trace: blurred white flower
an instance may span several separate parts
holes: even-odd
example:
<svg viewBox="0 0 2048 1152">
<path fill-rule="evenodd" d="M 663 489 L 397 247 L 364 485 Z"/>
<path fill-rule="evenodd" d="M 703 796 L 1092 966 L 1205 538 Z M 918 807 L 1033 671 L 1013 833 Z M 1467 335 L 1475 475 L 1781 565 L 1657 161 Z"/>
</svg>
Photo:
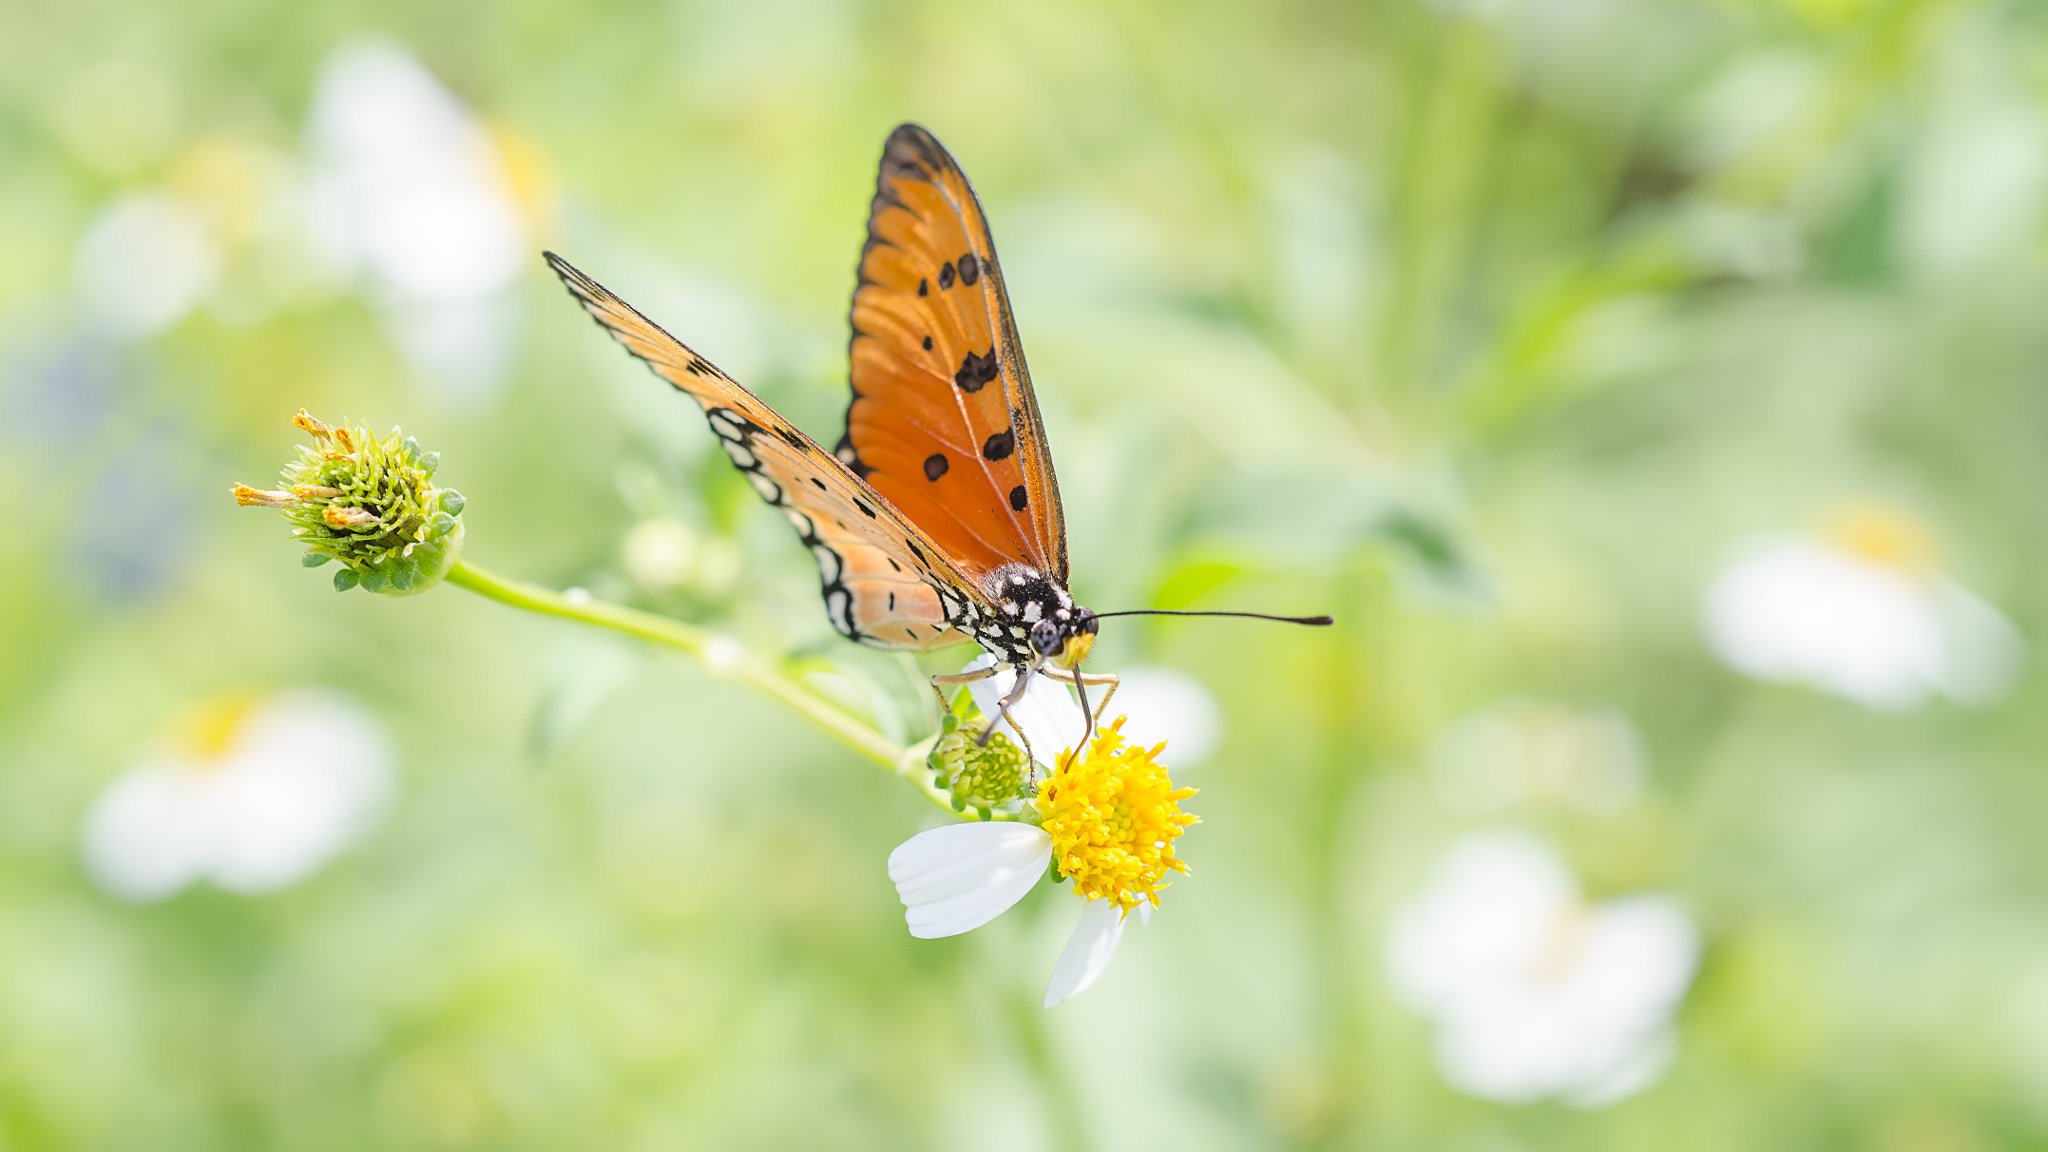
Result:
<svg viewBox="0 0 2048 1152">
<path fill-rule="evenodd" d="M 1932 569 L 1921 535 L 1907 520 L 1883 510 L 1863 510 L 1843 517 L 1826 538 L 1774 535 L 1756 541 L 1717 577 L 1704 602 L 1703 623 L 1709 644 L 1728 666 L 1762 680 L 1808 683 L 1873 709 L 1909 709 L 1936 692 L 1971 705 L 1993 701 L 2008 688 L 2025 659 L 2025 644 L 2015 628 L 1991 605 Z"/>
<path fill-rule="evenodd" d="M 1134 908 L 1146 919 L 1168 874 L 1186 869 L 1173 855 L 1172 842 L 1194 818 L 1180 813 L 1178 801 L 1194 793 L 1173 788 L 1164 766 L 1151 759 L 1148 745 L 1132 747 L 1121 734 L 1124 716 L 1098 732 L 1083 755 L 1066 758 L 1085 733 L 1082 713 L 1062 685 L 1040 674 L 1007 716 L 1049 774 L 1026 813 L 1042 822 L 990 821 L 948 825 L 916 834 L 891 852 L 887 868 L 906 910 L 906 922 L 913 936 L 930 939 L 963 933 L 986 924 L 1021 900 L 1058 859 L 1060 870 L 1084 899 L 1082 916 L 1056 965 L 1043 1002 L 1048 1009 L 1085 990 L 1106 970 L 1120 940 L 1126 914 Z M 969 687 L 977 706 L 990 716 L 1015 679 L 1006 669 Z M 993 658 L 983 655 L 963 670 L 985 668 Z M 1113 797 L 1114 812 L 1099 805 Z"/>
<path fill-rule="evenodd" d="M 141 339 L 166 330 L 187 316 L 213 288 L 220 271 L 221 256 L 217 240 L 204 219 L 187 205 L 159 191 L 130 193 L 107 206 L 86 229 L 73 255 L 73 277 L 80 305 L 94 326 L 106 335 L 121 340 Z"/>
<path fill-rule="evenodd" d="M 698 551 L 697 535 L 689 526 L 674 518 L 658 517 L 637 523 L 626 535 L 622 544 L 622 562 L 629 576 L 643 588 L 658 592 L 671 590 L 689 582 L 695 570 Z"/>
<path fill-rule="evenodd" d="M 1436 1023 L 1434 1055 L 1445 1081 L 1463 1093 L 1509 1104 L 1554 1097 L 1575 1107 L 1604 1107 L 1639 1091 L 1659 1079 L 1676 1050 L 1672 1016 L 1695 974 L 1700 946 L 1696 928 L 1671 899 L 1652 894 L 1585 904 L 1567 867 L 1548 846 L 1519 833 L 1471 833 L 1449 848 L 1428 888 L 1399 910 L 1391 924 L 1386 957 L 1395 991 L 1407 1007 Z"/>
<path fill-rule="evenodd" d="M 481 400 L 496 393 L 510 367 L 519 323 L 511 290 L 530 254 L 529 229 L 506 157 L 486 128 L 410 54 L 390 44 L 356 44 L 335 50 L 322 67 L 307 121 L 311 209 L 316 239 L 342 273 L 363 278 L 383 312 L 387 332 L 403 357 L 425 381 L 456 400 Z"/>
<path fill-rule="evenodd" d="M 1525 700 L 1511 700 L 1448 725 L 1433 741 L 1429 757 L 1429 775 L 1440 797 L 1450 808 L 1471 813 L 1493 813 L 1524 803 L 1555 803 L 1589 812 L 1611 812 L 1624 806 L 1639 793 L 1645 771 L 1640 738 L 1625 718 L 1609 709 L 1579 709 Z"/>
<path fill-rule="evenodd" d="M 111 895 L 137 902 L 163 899 L 204 879 L 231 891 L 249 894 L 281 889 L 311 874 L 361 834 L 382 806 L 391 789 L 395 753 L 383 727 L 374 715 L 342 694 L 323 690 L 294 690 L 251 702 L 231 702 L 212 709 L 177 753 L 149 759 L 112 781 L 91 805 L 84 822 L 82 850 L 88 873 Z"/>
</svg>

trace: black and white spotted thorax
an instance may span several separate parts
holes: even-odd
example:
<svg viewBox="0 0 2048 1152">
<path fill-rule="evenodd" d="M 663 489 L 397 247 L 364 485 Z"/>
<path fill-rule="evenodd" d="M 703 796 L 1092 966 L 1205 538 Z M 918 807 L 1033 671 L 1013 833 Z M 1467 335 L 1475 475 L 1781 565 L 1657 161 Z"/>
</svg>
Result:
<svg viewBox="0 0 2048 1152">
<path fill-rule="evenodd" d="M 1030 566 L 1012 563 L 997 568 L 985 578 L 983 589 L 989 604 L 983 605 L 961 598 L 944 597 L 952 625 L 1012 666 L 1028 666 L 1045 659 L 1071 667 L 1085 656 L 1098 627 L 1094 614 L 1077 604 L 1069 591 L 1046 573 Z"/>
</svg>

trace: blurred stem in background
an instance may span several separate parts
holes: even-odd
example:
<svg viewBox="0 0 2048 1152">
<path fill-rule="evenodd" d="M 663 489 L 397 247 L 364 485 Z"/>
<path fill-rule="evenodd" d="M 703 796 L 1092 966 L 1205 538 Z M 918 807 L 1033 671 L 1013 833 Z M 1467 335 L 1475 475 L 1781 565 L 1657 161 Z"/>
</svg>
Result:
<svg viewBox="0 0 2048 1152">
<path fill-rule="evenodd" d="M 737 641 L 674 619 L 498 576 L 460 559 L 445 577 L 449 582 L 513 607 L 608 628 L 676 649 L 695 657 L 713 673 L 739 682 L 792 709 L 825 732 L 894 773 L 951 816 L 957 816 L 948 798 L 932 786 L 924 769 L 924 747 L 902 747 L 752 655 Z"/>
</svg>

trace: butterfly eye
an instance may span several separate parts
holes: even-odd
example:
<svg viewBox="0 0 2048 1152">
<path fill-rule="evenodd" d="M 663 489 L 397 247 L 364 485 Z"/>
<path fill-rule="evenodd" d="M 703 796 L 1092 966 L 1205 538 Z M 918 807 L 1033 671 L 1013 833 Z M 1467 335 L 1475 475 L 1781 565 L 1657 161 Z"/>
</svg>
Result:
<svg viewBox="0 0 2048 1152">
<path fill-rule="evenodd" d="M 1058 625 L 1050 620 L 1040 620 L 1031 628 L 1030 639 L 1035 650 L 1046 657 L 1056 653 L 1062 646 L 1062 638 Z"/>
</svg>

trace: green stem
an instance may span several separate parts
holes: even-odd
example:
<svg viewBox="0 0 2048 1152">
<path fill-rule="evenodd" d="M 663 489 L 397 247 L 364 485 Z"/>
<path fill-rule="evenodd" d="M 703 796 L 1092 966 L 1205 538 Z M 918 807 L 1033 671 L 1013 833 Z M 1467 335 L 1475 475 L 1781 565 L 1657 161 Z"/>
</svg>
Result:
<svg viewBox="0 0 2048 1152">
<path fill-rule="evenodd" d="M 580 596 L 573 597 L 530 583 L 506 579 L 459 559 L 446 576 L 448 582 L 517 608 L 608 628 L 686 652 L 715 674 L 739 682 L 784 705 L 851 748 L 890 770 L 951 816 L 958 817 L 946 795 L 935 788 L 924 771 L 925 745 L 901 746 L 776 669 L 752 656 L 738 641 L 674 619 Z"/>
</svg>

